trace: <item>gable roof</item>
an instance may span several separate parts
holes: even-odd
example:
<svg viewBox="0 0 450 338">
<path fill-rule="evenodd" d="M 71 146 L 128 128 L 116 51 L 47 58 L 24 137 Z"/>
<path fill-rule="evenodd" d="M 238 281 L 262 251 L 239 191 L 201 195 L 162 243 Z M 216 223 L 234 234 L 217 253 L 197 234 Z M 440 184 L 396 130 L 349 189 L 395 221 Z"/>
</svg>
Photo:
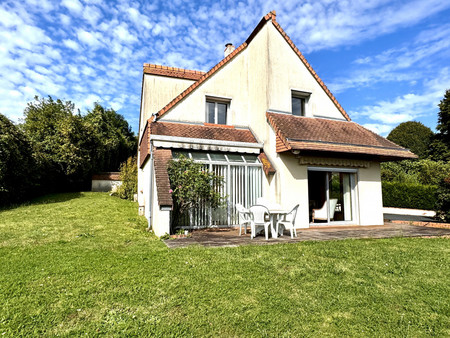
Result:
<svg viewBox="0 0 450 338">
<path fill-rule="evenodd" d="M 179 68 L 165 66 L 152 64 L 144 63 L 143 70 L 144 74 L 158 75 L 167 77 L 178 78 L 197 81 L 206 73 L 202 71 L 191 70 Z"/>
<path fill-rule="evenodd" d="M 149 124 L 150 128 L 150 135 L 158 135 L 201 139 L 218 140 L 235 142 L 258 143 L 255 137 L 249 129 L 239 129 L 223 125 L 203 125 L 182 123 L 166 122 L 159 121 L 157 122 L 153 122 Z"/>
<path fill-rule="evenodd" d="M 377 157 L 382 160 L 390 160 L 399 159 L 416 158 L 418 157 L 407 149 L 403 148 L 363 127 L 353 122 L 294 116 L 290 114 L 267 112 L 266 116 L 269 123 L 273 128 L 277 136 L 276 148 L 277 152 L 281 152 L 293 150 L 321 152 L 340 154 L 344 153 L 346 154 L 365 155 L 371 157 Z"/>
<path fill-rule="evenodd" d="M 156 113 L 156 117 L 158 118 L 165 114 L 193 91 L 230 61 L 248 46 L 257 34 L 264 26 L 267 22 L 271 21 L 274 26 L 280 33 L 286 41 L 291 47 L 306 67 L 338 109 L 349 122 L 351 120 L 348 115 L 311 66 L 286 33 L 276 21 L 276 11 L 272 11 L 264 16 L 244 43 L 243 43 L 215 66 L 202 76 L 195 82 Z M 152 117 L 148 120 L 153 120 L 153 115 Z"/>
</svg>

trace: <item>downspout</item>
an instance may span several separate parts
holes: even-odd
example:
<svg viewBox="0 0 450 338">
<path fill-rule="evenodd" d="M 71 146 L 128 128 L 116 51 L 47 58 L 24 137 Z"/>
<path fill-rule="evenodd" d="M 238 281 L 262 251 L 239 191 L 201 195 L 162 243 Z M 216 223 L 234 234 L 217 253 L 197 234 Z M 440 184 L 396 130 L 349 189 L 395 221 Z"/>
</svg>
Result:
<svg viewBox="0 0 450 338">
<path fill-rule="evenodd" d="M 150 143 L 150 160 L 149 158 L 150 164 L 149 162 L 150 168 L 150 181 L 149 200 L 149 213 L 148 226 L 148 230 L 152 229 L 153 220 L 152 216 L 153 198 L 153 172 L 154 168 L 153 159 L 153 146 L 151 141 Z"/>
<path fill-rule="evenodd" d="M 149 202 L 149 213 L 148 226 L 148 230 L 151 230 L 153 227 L 152 209 L 153 205 L 153 193 L 154 189 L 153 184 L 154 184 L 153 175 L 154 168 L 153 147 L 153 143 L 151 139 L 151 134 L 149 135 L 150 139 L 150 160 L 149 158 L 150 164 L 150 181 Z M 153 116 L 156 123 L 156 114 L 152 114 L 152 118 Z"/>
</svg>

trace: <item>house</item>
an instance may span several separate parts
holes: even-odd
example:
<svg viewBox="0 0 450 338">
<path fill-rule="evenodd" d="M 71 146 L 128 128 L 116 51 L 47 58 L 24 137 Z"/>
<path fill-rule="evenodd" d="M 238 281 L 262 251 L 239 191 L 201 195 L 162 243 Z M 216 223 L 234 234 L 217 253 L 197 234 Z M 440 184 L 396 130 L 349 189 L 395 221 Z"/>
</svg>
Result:
<svg viewBox="0 0 450 338">
<path fill-rule="evenodd" d="M 275 10 L 264 16 L 245 42 L 236 48 L 227 43 L 224 59 L 206 73 L 202 72 L 149 64 L 144 63 L 139 134 L 139 149 L 138 198 L 140 209 L 157 235 L 169 233 L 170 215 L 173 205 L 167 168 L 167 161 L 183 154 L 203 163 L 212 170 L 225 177 L 224 194 L 228 195 L 227 207 L 221 210 L 193 210 L 186 222 L 193 226 L 210 225 L 231 226 L 237 223 L 235 203 L 251 206 L 260 197 L 289 208 L 299 203 L 296 224 L 300 229 L 314 225 L 378 225 L 383 223 L 380 162 L 413 158 L 415 154 L 354 123 L 276 20 Z M 325 216 L 317 217 L 321 211 L 325 210 Z"/>
</svg>

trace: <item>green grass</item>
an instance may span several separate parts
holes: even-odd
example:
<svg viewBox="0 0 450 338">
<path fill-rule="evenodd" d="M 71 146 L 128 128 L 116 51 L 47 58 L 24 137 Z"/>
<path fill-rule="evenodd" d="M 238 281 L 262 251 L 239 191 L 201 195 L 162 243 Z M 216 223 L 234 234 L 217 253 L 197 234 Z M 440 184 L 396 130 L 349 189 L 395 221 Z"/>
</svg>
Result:
<svg viewBox="0 0 450 338">
<path fill-rule="evenodd" d="M 145 230 L 145 220 L 137 216 L 137 204 L 98 193 L 76 193 L 47 196 L 31 204 L 0 212 L 0 336 L 100 335 L 117 336 L 141 335 L 202 336 L 321 336 L 450 336 L 450 272 L 449 239 L 422 239 L 350 240 L 232 248 L 191 248 L 171 250 Z"/>
</svg>

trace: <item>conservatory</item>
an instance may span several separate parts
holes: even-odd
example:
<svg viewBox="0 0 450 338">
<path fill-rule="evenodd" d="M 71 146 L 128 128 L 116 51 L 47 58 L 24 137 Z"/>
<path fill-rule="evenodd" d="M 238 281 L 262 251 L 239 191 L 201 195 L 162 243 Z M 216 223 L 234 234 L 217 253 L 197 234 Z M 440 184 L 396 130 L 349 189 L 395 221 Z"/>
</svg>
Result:
<svg viewBox="0 0 450 338">
<path fill-rule="evenodd" d="M 188 215 L 184 215 L 183 223 L 191 227 L 214 226 L 224 226 L 237 225 L 239 221 L 237 212 L 235 208 L 236 203 L 243 205 L 247 207 L 256 204 L 257 199 L 262 196 L 262 165 L 257 155 L 253 154 L 227 153 L 178 150 L 173 150 L 172 155 L 175 160 L 181 156 L 187 157 L 197 162 L 204 164 L 205 168 L 223 177 L 224 181 L 223 186 L 217 188 L 220 192 L 222 196 L 226 198 L 226 203 L 224 207 L 213 210 L 206 205 L 202 205 L 200 209 L 191 210 Z"/>
</svg>

